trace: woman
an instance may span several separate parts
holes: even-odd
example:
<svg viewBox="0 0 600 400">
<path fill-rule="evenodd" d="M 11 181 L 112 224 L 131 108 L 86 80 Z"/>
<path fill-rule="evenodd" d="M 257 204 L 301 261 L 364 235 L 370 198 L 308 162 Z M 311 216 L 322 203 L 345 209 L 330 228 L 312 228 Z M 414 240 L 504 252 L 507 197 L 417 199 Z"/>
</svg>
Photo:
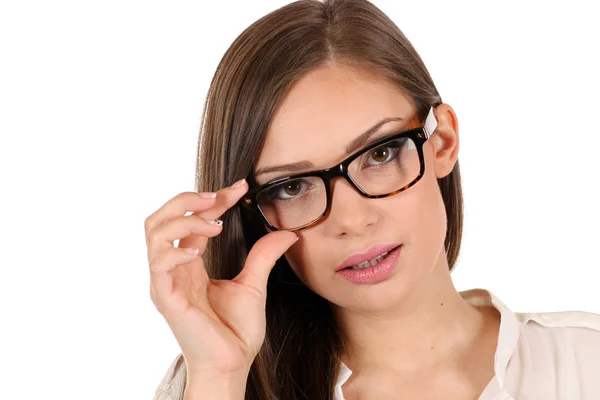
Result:
<svg viewBox="0 0 600 400">
<path fill-rule="evenodd" d="M 158 387 L 155 399 L 421 399 L 593 399 L 600 397 L 600 383 L 594 378 L 600 365 L 600 317 L 587 313 L 514 314 L 487 290 L 456 291 L 450 276 L 460 249 L 462 226 L 462 198 L 458 159 L 458 121 L 452 108 L 441 99 L 421 59 L 399 29 L 376 7 L 364 0 L 295 1 L 259 20 L 240 35 L 223 57 L 212 82 L 204 112 L 197 172 L 197 193 L 181 193 L 145 220 L 153 302 L 170 326 L 182 350 Z"/>
</svg>

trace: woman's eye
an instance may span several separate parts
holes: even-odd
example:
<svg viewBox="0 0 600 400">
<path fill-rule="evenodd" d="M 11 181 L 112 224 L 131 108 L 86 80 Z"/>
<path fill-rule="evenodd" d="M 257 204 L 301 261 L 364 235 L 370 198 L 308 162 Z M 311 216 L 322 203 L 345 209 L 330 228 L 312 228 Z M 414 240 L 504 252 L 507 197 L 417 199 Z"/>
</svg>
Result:
<svg viewBox="0 0 600 400">
<path fill-rule="evenodd" d="M 374 166 L 386 163 L 390 161 L 395 158 L 395 157 L 399 151 L 399 149 L 395 147 L 389 146 L 381 147 L 372 150 L 369 154 L 366 161 L 366 166 Z"/>
<path fill-rule="evenodd" d="M 390 152 L 388 148 L 378 148 L 380 149 L 375 149 L 372 153 L 372 159 L 377 162 L 384 162 L 388 159 Z"/>
<path fill-rule="evenodd" d="M 271 190 L 270 197 L 275 200 L 289 200 L 299 196 L 303 194 L 310 189 L 311 183 L 300 180 L 293 180 L 279 185 Z"/>
<path fill-rule="evenodd" d="M 290 196 L 294 196 L 299 194 L 302 186 L 299 182 L 289 182 L 291 183 L 287 183 L 283 186 L 282 190 L 286 195 Z"/>
</svg>

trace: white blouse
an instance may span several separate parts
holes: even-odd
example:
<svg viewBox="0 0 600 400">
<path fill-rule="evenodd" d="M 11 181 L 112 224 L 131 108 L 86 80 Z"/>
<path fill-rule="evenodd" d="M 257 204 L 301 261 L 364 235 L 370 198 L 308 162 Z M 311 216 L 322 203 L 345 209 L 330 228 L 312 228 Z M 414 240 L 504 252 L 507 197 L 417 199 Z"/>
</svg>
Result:
<svg viewBox="0 0 600 400">
<path fill-rule="evenodd" d="M 474 289 L 460 293 L 467 302 L 475 306 L 494 306 L 501 314 L 498 342 L 495 355 L 494 367 L 495 375 L 480 396 L 478 400 L 600 400 L 600 315 L 583 312 L 527 313 L 514 313 L 490 292 L 482 289 Z M 156 391 L 154 400 L 182 400 L 186 376 L 184 357 L 180 354 L 172 363 L 163 378 Z M 344 400 L 342 387 L 353 372 L 341 362 L 341 368 L 337 380 L 333 400 Z"/>
</svg>

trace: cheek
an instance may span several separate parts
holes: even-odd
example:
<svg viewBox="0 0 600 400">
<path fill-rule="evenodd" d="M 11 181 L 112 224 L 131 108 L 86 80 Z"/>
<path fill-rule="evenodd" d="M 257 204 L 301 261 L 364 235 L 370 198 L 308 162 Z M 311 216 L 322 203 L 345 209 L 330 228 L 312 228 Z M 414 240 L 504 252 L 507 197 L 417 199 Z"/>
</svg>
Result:
<svg viewBox="0 0 600 400">
<path fill-rule="evenodd" d="M 306 274 L 303 266 L 306 265 L 306 261 L 309 257 L 307 250 L 306 239 L 303 234 L 299 234 L 300 239 L 294 246 L 285 253 L 286 260 L 294 272 L 302 282 L 306 283 Z"/>
<path fill-rule="evenodd" d="M 409 233 L 418 248 L 419 253 L 425 258 L 437 257 L 440 247 L 444 244 L 447 226 L 447 220 L 445 208 L 437 180 L 432 169 L 430 173 L 426 173 L 420 182 L 414 187 L 415 191 L 413 193 L 415 196 L 414 202 L 409 206 L 413 213 L 409 219 L 411 224 Z"/>
<path fill-rule="evenodd" d="M 286 259 L 294 272 L 303 283 L 314 291 L 319 292 L 318 287 L 324 284 L 327 279 L 324 269 L 329 267 L 325 266 L 332 261 L 327 259 L 327 247 L 322 235 L 316 227 L 304 230 L 298 233 L 300 240 L 289 250 L 285 254 Z"/>
</svg>

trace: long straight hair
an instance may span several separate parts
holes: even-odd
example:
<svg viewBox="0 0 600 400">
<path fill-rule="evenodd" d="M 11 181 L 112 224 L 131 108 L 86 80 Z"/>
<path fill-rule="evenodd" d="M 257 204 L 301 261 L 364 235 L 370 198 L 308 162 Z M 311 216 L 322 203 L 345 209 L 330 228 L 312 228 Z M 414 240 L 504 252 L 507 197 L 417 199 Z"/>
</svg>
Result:
<svg viewBox="0 0 600 400">
<path fill-rule="evenodd" d="M 308 72 L 332 62 L 372 70 L 398 87 L 414 106 L 422 121 L 430 107 L 439 105 L 442 100 L 422 60 L 402 32 L 383 12 L 366 0 L 302 0 L 287 5 L 268 14 L 247 28 L 233 43 L 223 57 L 211 82 L 203 112 L 198 151 L 196 186 L 197 191 L 216 191 L 242 178 L 253 181 L 252 172 L 262 147 L 273 115 L 290 86 Z M 276 264 L 268 280 L 266 310 L 267 326 L 265 340 L 247 378 L 246 400 L 266 400 L 331 399 L 339 370 L 339 355 L 343 345 L 329 302 L 310 290 L 296 276 L 283 256 Z M 259 219 L 234 207 L 225 214 L 223 233 L 209 241 L 204 258 L 209 275 L 212 279 L 233 279 L 240 271 L 251 247 L 266 231 Z M 462 195 L 458 162 L 451 173 L 438 181 L 447 214 L 447 230 L 445 248 L 450 270 L 454 267 L 459 253 L 462 231 Z"/>
</svg>

